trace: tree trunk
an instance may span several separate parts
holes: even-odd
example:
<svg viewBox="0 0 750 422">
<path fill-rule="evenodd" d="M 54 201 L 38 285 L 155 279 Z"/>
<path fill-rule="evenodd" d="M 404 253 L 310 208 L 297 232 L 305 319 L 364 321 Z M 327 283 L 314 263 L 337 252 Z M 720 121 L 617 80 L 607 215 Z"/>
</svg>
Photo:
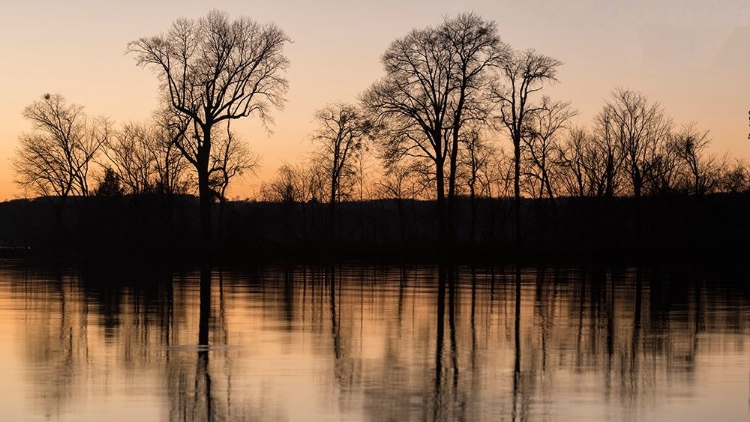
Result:
<svg viewBox="0 0 750 422">
<path fill-rule="evenodd" d="M 445 199 L 444 178 L 444 172 L 441 160 L 436 160 L 436 178 L 438 225 L 438 242 L 441 252 L 445 251 L 447 244 L 447 232 L 446 209 Z"/>
<path fill-rule="evenodd" d="M 329 230 L 330 240 L 333 241 L 336 237 L 336 214 L 335 209 L 337 198 L 337 179 L 335 167 L 336 163 L 334 160 L 334 170 L 332 174 L 331 181 L 331 189 L 329 205 Z"/>
<path fill-rule="evenodd" d="M 199 202 L 201 247 L 204 252 L 207 252 L 211 250 L 212 235 L 211 212 L 212 196 L 208 178 L 208 172 L 201 169 L 199 172 Z"/>
<path fill-rule="evenodd" d="M 475 187 L 475 178 L 470 185 L 470 201 L 471 211 L 470 234 L 470 239 L 473 244 L 475 242 L 476 222 L 476 214 L 477 208 L 476 204 Z"/>
<path fill-rule="evenodd" d="M 521 158 L 520 145 L 520 134 L 514 138 L 514 204 L 515 238 L 516 246 L 519 247 L 521 240 L 521 216 L 520 211 L 521 207 L 520 190 L 520 162 Z"/>
<path fill-rule="evenodd" d="M 453 137 L 449 161 L 449 187 L 448 198 L 447 221 L 447 225 L 446 230 L 448 246 L 452 249 L 454 245 L 455 241 L 457 227 L 456 226 L 456 176 L 458 149 L 458 130 L 454 129 Z M 458 118 L 460 119 L 460 113 Z"/>
<path fill-rule="evenodd" d="M 548 174 L 546 170 L 547 169 L 543 170 L 543 177 L 545 186 L 549 199 L 553 201 L 554 199 L 553 191 L 551 185 L 551 183 Z"/>
<path fill-rule="evenodd" d="M 209 264 L 204 263 L 201 265 L 200 280 L 200 295 L 199 318 L 199 329 L 198 344 L 201 346 L 209 346 L 209 333 L 211 306 L 211 268 Z"/>
<path fill-rule="evenodd" d="M 211 130 L 209 126 L 203 128 L 203 144 L 199 151 L 197 159 L 198 166 L 197 170 L 198 174 L 199 190 L 199 215 L 202 258 L 206 258 L 210 255 L 212 239 L 212 230 L 211 209 L 213 198 L 213 193 L 210 187 L 209 180 L 209 167 L 211 144 Z"/>
</svg>

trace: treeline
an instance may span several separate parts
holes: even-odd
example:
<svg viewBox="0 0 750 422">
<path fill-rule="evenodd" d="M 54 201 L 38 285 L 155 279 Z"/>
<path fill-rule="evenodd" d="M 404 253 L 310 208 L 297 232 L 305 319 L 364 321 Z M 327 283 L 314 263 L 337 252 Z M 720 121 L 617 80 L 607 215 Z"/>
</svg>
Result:
<svg viewBox="0 0 750 422">
<path fill-rule="evenodd" d="M 87 118 L 81 106 L 68 104 L 61 95 L 46 95 L 26 108 L 24 114 L 34 128 L 22 137 L 13 164 L 18 184 L 30 195 L 45 198 L 53 205 L 58 226 L 64 229 L 67 198 L 89 205 L 88 196 L 114 198 L 108 204 L 163 204 L 166 221 L 173 221 L 173 207 L 192 208 L 185 195 L 197 195 L 200 241 L 188 244 L 208 250 L 226 241 L 225 233 L 246 233 L 242 226 L 228 223 L 227 209 L 251 210 L 243 224 L 271 228 L 280 215 L 304 221 L 298 232 L 281 243 L 310 238 L 332 244 L 357 230 L 350 220 L 353 199 L 364 210 L 395 207 L 397 214 L 368 217 L 385 225 L 430 227 L 412 238 L 436 243 L 441 251 L 454 252 L 462 242 L 514 242 L 518 251 L 537 243 L 549 246 L 548 234 L 572 229 L 585 239 L 583 223 L 572 223 L 567 214 L 586 215 L 595 232 L 616 233 L 615 227 L 631 227 L 634 240 L 627 245 L 640 245 L 652 232 L 655 207 L 666 206 L 669 221 L 680 220 L 687 196 L 695 199 L 688 208 L 698 213 L 706 204 L 733 203 L 720 199 L 701 200 L 709 194 L 740 194 L 750 189 L 750 172 L 744 162 L 710 151 L 710 134 L 693 122 L 677 125 L 659 104 L 634 90 L 616 88 L 588 127 L 570 123 L 577 113 L 571 104 L 542 95 L 543 88 L 557 81 L 558 60 L 531 50 L 518 51 L 502 41 L 495 23 L 474 14 L 463 14 L 431 27 L 416 29 L 392 42 L 381 57 L 385 75 L 361 93 L 356 103 L 337 102 L 323 106 L 315 115 L 315 129 L 310 136 L 314 152 L 308 160 L 282 165 L 274 178 L 263 183 L 257 199 L 269 204 L 228 204 L 226 193 L 231 181 L 257 167 L 260 159 L 231 128 L 231 121 L 253 115 L 271 124 L 270 110 L 283 106 L 288 83 L 284 76 L 289 63 L 282 50 L 289 40 L 280 28 L 214 11 L 199 20 L 177 20 L 167 33 L 130 42 L 128 49 L 139 65 L 155 70 L 164 102 L 149 122 L 116 125 L 106 118 Z M 381 244 L 392 235 L 361 237 L 362 244 Z M 404 203 L 416 207 L 410 221 L 403 212 Z M 398 238 L 404 241 L 406 229 L 400 228 Z M 265 214 L 269 208 L 288 211 Z"/>
<path fill-rule="evenodd" d="M 750 211 L 750 193 L 708 195 L 698 198 L 687 195 L 647 196 L 637 203 L 633 197 L 616 197 L 609 204 L 592 198 L 524 199 L 522 203 L 524 238 L 519 242 L 515 239 L 513 198 L 458 198 L 456 217 L 456 244 L 451 256 L 460 262 L 559 262 L 664 263 L 742 262 L 750 258 L 745 242 L 750 233 L 745 217 Z M 327 204 L 315 201 L 297 202 L 232 201 L 214 205 L 212 252 L 217 260 L 229 263 L 261 263 L 271 261 L 324 261 L 344 259 L 419 262 L 435 262 L 446 258 L 439 242 L 436 202 L 408 199 L 384 199 L 338 203 L 335 226 L 330 224 L 330 210 Z M 9 246 L 31 247 L 31 253 L 67 259 L 84 259 L 86 263 L 194 263 L 201 251 L 198 198 L 188 195 L 143 194 L 138 196 L 103 197 L 97 196 L 72 198 L 60 226 L 44 200 L 18 200 L 0 203 L 0 238 Z M 224 206 L 221 221 L 217 210 Z"/>
</svg>

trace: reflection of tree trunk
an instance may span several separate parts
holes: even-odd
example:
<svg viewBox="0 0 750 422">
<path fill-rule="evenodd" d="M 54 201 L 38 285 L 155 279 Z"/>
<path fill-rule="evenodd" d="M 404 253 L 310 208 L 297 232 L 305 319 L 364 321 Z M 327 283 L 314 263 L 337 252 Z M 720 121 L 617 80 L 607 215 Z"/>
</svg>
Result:
<svg viewBox="0 0 750 422">
<path fill-rule="evenodd" d="M 606 273 L 603 273 L 602 278 L 605 287 L 604 293 L 606 304 L 606 311 L 607 327 L 606 336 L 607 358 L 606 387 L 606 394 L 609 398 L 613 374 L 614 348 L 615 335 L 614 326 L 614 283 L 611 276 L 609 281 L 606 278 Z"/>
<path fill-rule="evenodd" d="M 630 376 L 631 388 L 633 388 L 633 392 L 637 392 L 639 385 L 637 378 L 638 376 L 638 368 L 639 358 L 638 354 L 641 329 L 642 297 L 642 271 L 640 268 L 636 268 L 636 281 L 634 319 L 631 350 L 631 372 Z"/>
<path fill-rule="evenodd" d="M 580 293 L 578 315 L 578 324 L 576 346 L 576 367 L 577 369 L 581 367 L 583 358 L 583 332 L 584 310 L 586 303 L 586 279 L 585 270 L 583 268 L 580 275 Z"/>
<path fill-rule="evenodd" d="M 695 304 L 694 319 L 693 339 L 691 351 L 691 361 L 694 365 L 698 350 L 698 343 L 699 335 L 703 327 L 703 318 L 701 294 L 701 286 L 696 282 L 694 289 Z"/>
<path fill-rule="evenodd" d="M 211 378 L 209 370 L 209 353 L 207 349 L 199 349 L 197 362 L 194 394 L 196 395 L 194 402 L 194 405 L 203 402 L 205 403 L 205 415 L 199 419 L 206 421 L 212 421 L 213 419 L 212 399 L 211 386 Z M 197 418 L 198 415 L 197 410 L 192 414 Z"/>
<path fill-rule="evenodd" d="M 200 281 L 200 299 L 199 322 L 198 346 L 209 346 L 209 327 L 211 308 L 211 268 L 209 264 L 204 264 L 201 266 Z"/>
<path fill-rule="evenodd" d="M 211 268 L 209 264 L 204 263 L 201 267 L 200 282 L 200 301 L 199 320 L 198 351 L 194 394 L 195 396 L 194 405 L 205 401 L 205 416 L 202 418 L 206 421 L 212 421 L 211 396 L 211 380 L 209 372 L 209 328 L 211 308 Z"/>
<path fill-rule="evenodd" d="M 405 267 L 402 267 L 401 270 L 399 288 L 398 299 L 397 314 L 399 331 L 401 328 L 403 316 L 403 309 L 405 288 L 407 287 L 407 272 Z"/>
<path fill-rule="evenodd" d="M 162 322 L 164 337 L 164 346 L 170 346 L 172 338 L 171 337 L 172 325 L 174 321 L 174 284 L 171 276 L 167 285 L 167 301 L 166 306 L 167 306 L 165 319 Z M 167 347 L 167 360 L 169 360 L 169 350 Z"/>
<path fill-rule="evenodd" d="M 471 351 L 471 361 L 472 373 L 476 373 L 476 351 L 477 347 L 476 328 L 475 316 L 476 314 L 476 295 L 477 285 L 476 270 L 472 265 L 471 272 L 472 281 L 471 302 L 471 315 L 470 319 L 471 331 L 472 342 Z"/>
<path fill-rule="evenodd" d="M 226 316 L 226 312 L 224 296 L 224 292 L 223 273 L 220 268 L 218 272 L 219 282 L 219 323 L 215 325 L 220 335 L 220 339 L 219 341 L 221 345 L 226 346 L 228 343 L 228 335 L 229 331 L 228 326 L 228 322 Z M 216 336 L 213 337 L 216 339 Z"/>
<path fill-rule="evenodd" d="M 284 268 L 284 314 L 287 325 L 287 330 L 291 332 L 293 321 L 294 299 L 294 275 L 292 268 Z"/>
<path fill-rule="evenodd" d="M 515 315 L 514 338 L 515 347 L 514 364 L 513 391 L 512 414 L 512 420 L 515 421 L 518 419 L 518 403 L 521 386 L 520 387 L 521 377 L 521 340 L 520 329 L 521 307 L 521 277 L 520 266 L 517 265 L 515 272 Z"/>
<path fill-rule="evenodd" d="M 439 269 L 437 308 L 437 324 L 435 360 L 435 375 L 433 420 L 440 420 L 442 401 L 442 369 L 443 350 L 444 338 L 444 324 L 445 302 L 445 288 L 446 268 L 441 265 Z"/>
<path fill-rule="evenodd" d="M 335 277 L 335 266 L 331 266 L 329 270 L 330 292 L 330 305 L 331 325 L 333 345 L 334 355 L 335 360 L 337 361 L 341 358 L 340 349 L 340 336 L 339 327 L 337 319 L 337 314 L 335 292 L 336 288 Z"/>
<path fill-rule="evenodd" d="M 451 347 L 451 355 L 453 374 L 454 393 L 455 393 L 459 375 L 459 369 L 457 359 L 457 350 L 456 327 L 455 319 L 456 309 L 456 290 L 455 273 L 453 269 L 451 269 L 448 274 L 449 288 L 449 323 Z"/>
<path fill-rule="evenodd" d="M 535 308 L 539 310 L 539 314 L 541 321 L 541 340 L 542 362 L 542 372 L 546 372 L 547 354 L 548 324 L 548 307 L 555 303 L 554 299 L 548 303 L 545 299 L 544 283 L 546 278 L 545 271 L 545 267 L 542 266 L 537 272 L 536 287 L 536 293 Z M 553 293 L 555 288 L 553 283 Z"/>
</svg>

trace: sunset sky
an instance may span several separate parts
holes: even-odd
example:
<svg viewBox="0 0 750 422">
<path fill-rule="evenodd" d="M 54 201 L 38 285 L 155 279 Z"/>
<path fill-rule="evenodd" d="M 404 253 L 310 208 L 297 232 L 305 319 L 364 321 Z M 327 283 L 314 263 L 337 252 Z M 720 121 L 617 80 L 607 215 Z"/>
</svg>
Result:
<svg viewBox="0 0 750 422">
<path fill-rule="evenodd" d="M 383 74 L 379 58 L 391 41 L 406 34 L 410 29 L 438 24 L 444 17 L 472 11 L 497 22 L 500 37 L 516 49 L 532 48 L 565 62 L 559 73 L 560 84 L 544 91 L 555 99 L 570 100 L 580 112 L 575 123 L 587 125 L 616 86 L 642 91 L 652 100 L 659 101 L 678 124 L 695 120 L 702 129 L 710 129 L 714 151 L 750 160 L 748 113 L 750 109 L 750 2 L 743 0 L 709 1 L 551 1 L 458 1 L 432 0 L 330 1 L 266 1 L 236 0 L 214 1 L 177 0 L 87 1 L 82 0 L 50 1 L 31 0 L 24 2 L 6 2 L 0 15 L 0 55 L 3 59 L 0 110 L 0 201 L 22 195 L 14 184 L 10 163 L 20 133 L 30 128 L 21 115 L 23 108 L 46 92 L 63 94 L 69 102 L 84 105 L 88 115 L 105 115 L 118 122 L 147 119 L 156 105 L 157 81 L 155 74 L 136 66 L 133 58 L 124 54 L 128 41 L 166 31 L 176 18 L 199 18 L 213 8 L 225 10 L 233 17 L 244 15 L 261 22 L 273 21 L 295 41 L 288 47 L 290 88 L 285 109 L 274 113 L 276 123 L 270 136 L 252 119 L 235 126 L 241 135 L 263 158 L 259 177 L 247 177 L 229 195 L 251 196 L 263 179 L 270 178 L 283 161 L 298 161 L 308 149 L 314 111 L 329 102 L 352 100 Z"/>
</svg>

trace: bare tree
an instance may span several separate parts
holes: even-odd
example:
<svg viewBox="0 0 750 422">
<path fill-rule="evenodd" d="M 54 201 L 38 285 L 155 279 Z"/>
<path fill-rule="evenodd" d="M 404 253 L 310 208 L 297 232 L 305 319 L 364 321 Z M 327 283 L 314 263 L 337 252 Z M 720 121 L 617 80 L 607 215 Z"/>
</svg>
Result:
<svg viewBox="0 0 750 422">
<path fill-rule="evenodd" d="M 412 161 L 407 163 L 395 163 L 387 168 L 376 183 L 377 185 L 376 196 L 381 199 L 389 199 L 394 201 L 396 205 L 399 219 L 399 239 L 404 240 L 406 235 L 408 218 L 407 219 L 406 204 L 410 200 L 414 211 L 414 202 L 417 198 L 424 197 L 425 191 L 429 189 L 419 162 Z M 414 224 L 419 223 L 415 217 Z"/>
<path fill-rule="evenodd" d="M 355 105 L 340 103 L 326 105 L 315 113 L 315 120 L 318 126 L 311 138 L 318 146 L 318 155 L 329 180 L 329 195 L 330 212 L 333 216 L 335 203 L 341 199 L 345 179 L 351 179 L 356 173 L 353 161 L 362 148 L 362 142 L 364 138 L 370 131 L 372 126 Z"/>
<path fill-rule="evenodd" d="M 150 190 L 154 182 L 154 170 L 156 166 L 156 160 L 155 149 L 152 145 L 155 138 L 154 129 L 146 124 L 132 122 L 124 124 L 121 129 L 114 132 L 112 136 L 104 146 L 103 151 L 111 164 L 120 181 L 131 194 L 138 195 Z"/>
<path fill-rule="evenodd" d="M 695 122 L 691 122 L 681 127 L 683 128 L 673 136 L 673 147 L 678 158 L 687 169 L 683 184 L 688 193 L 698 196 L 708 193 L 718 187 L 720 180 L 720 171 L 726 159 L 713 154 L 708 154 L 707 150 L 710 144 L 709 131 L 699 131 Z"/>
<path fill-rule="evenodd" d="M 272 24 L 261 25 L 246 17 L 230 20 L 227 14 L 212 10 L 206 17 L 196 20 L 181 19 L 176 21 L 167 33 L 134 41 L 128 44 L 127 52 L 135 55 L 138 65 L 151 68 L 158 74 L 162 89 L 177 117 L 186 122 L 184 136 L 175 136 L 175 145 L 196 169 L 200 202 L 200 221 L 203 244 L 207 247 L 211 240 L 211 205 L 214 195 L 210 179 L 211 159 L 214 146 L 212 135 L 216 125 L 255 114 L 266 124 L 272 121 L 270 114 L 271 108 L 282 108 L 288 84 L 283 74 L 289 63 L 282 49 L 290 40 L 282 30 Z"/>
<path fill-rule="evenodd" d="M 16 175 L 15 181 L 24 189 L 33 193 L 50 199 L 55 206 L 56 216 L 60 221 L 67 198 L 72 195 L 88 196 L 89 192 L 88 183 L 89 167 L 103 143 L 107 140 L 110 133 L 110 124 L 107 119 L 101 118 L 89 120 L 80 105 L 70 104 L 59 94 L 47 94 L 24 109 L 23 116 L 32 123 L 32 131 L 21 135 L 19 139 L 20 145 L 17 149 L 12 165 Z"/>
<path fill-rule="evenodd" d="M 386 165 L 391 165 L 406 157 L 414 157 L 431 163 L 437 195 L 439 239 L 444 246 L 454 236 L 452 222 L 455 197 L 455 180 L 460 138 L 464 136 L 464 127 L 468 122 L 484 119 L 488 108 L 483 100 L 489 71 L 505 59 L 509 47 L 500 41 L 494 22 L 489 22 L 474 14 L 464 14 L 452 19 L 447 19 L 439 26 L 413 30 L 408 35 L 393 42 L 381 58 L 387 75 L 371 86 L 362 96 L 362 102 L 377 122 L 385 124 L 387 130 L 382 139 Z M 448 182 L 447 205 L 445 190 L 446 178 Z"/>
<path fill-rule="evenodd" d="M 598 134 L 607 145 L 617 145 L 623 160 L 633 194 L 638 201 L 641 197 L 644 185 L 660 143 L 666 142 L 669 138 L 672 123 L 658 103 L 649 103 L 644 94 L 633 91 L 618 88 L 596 118 L 595 123 L 597 127 Z"/>
<path fill-rule="evenodd" d="M 187 123 L 183 118 L 168 105 L 153 114 L 153 138 L 149 146 L 155 158 L 155 169 L 157 180 L 154 188 L 157 193 L 162 193 L 168 195 L 188 193 L 195 184 L 194 173 L 190 171 L 192 166 L 177 145 L 177 140 L 185 136 Z"/>
<path fill-rule="evenodd" d="M 738 193 L 750 190 L 750 170 L 745 162 L 737 159 L 723 167 L 720 182 L 720 190 L 729 193 Z"/>
<path fill-rule="evenodd" d="M 236 177 L 241 177 L 248 172 L 254 173 L 260 162 L 260 156 L 250 149 L 251 148 L 227 127 L 227 131 L 225 136 L 220 136 L 214 135 L 215 144 L 213 150 L 211 158 L 211 163 L 209 171 L 209 180 L 211 188 L 218 199 L 222 203 L 226 202 L 226 191 L 231 180 Z"/>
<path fill-rule="evenodd" d="M 514 147 L 514 197 L 515 229 L 516 241 L 520 240 L 521 234 L 520 198 L 521 190 L 520 186 L 521 172 L 521 145 L 522 139 L 526 134 L 527 119 L 539 110 L 540 106 L 532 103 L 530 96 L 542 89 L 544 83 L 557 82 L 557 68 L 563 64 L 556 59 L 540 54 L 533 50 L 527 50 L 520 52 L 514 52 L 509 59 L 500 66 L 500 80 L 492 87 L 492 98 L 499 105 L 500 115 L 500 124 L 508 130 Z"/>
<path fill-rule="evenodd" d="M 424 183 L 420 182 L 421 176 L 414 167 L 400 164 L 395 164 L 389 167 L 377 182 L 379 198 L 400 200 L 415 199 L 421 196 L 425 188 Z"/>
<path fill-rule="evenodd" d="M 113 168 L 128 193 L 135 195 L 147 193 L 178 194 L 187 192 L 190 183 L 187 165 L 187 161 L 174 144 L 174 136 L 183 136 L 183 131 L 170 126 L 169 118 L 170 110 L 162 111 L 153 115 L 153 122 L 128 122 L 113 134 L 103 146 L 103 152 L 107 159 L 101 166 Z"/>
<path fill-rule="evenodd" d="M 567 195 L 571 196 L 584 197 L 589 196 L 592 190 L 589 175 L 586 157 L 587 147 L 589 143 L 590 135 L 586 129 L 581 127 L 575 127 L 570 129 L 561 149 L 561 155 L 564 169 L 561 184 Z"/>
<path fill-rule="evenodd" d="M 263 184 L 260 189 L 263 200 L 271 202 L 300 202 L 304 200 L 303 188 L 300 183 L 296 169 L 291 165 L 285 162 L 277 171 L 276 177 L 269 182 Z"/>
<path fill-rule="evenodd" d="M 536 196 L 542 198 L 546 194 L 548 198 L 554 199 L 554 193 L 552 180 L 553 174 L 561 163 L 561 148 L 559 140 L 559 132 L 567 126 L 571 118 L 576 115 L 577 111 L 571 108 L 569 102 L 552 101 L 549 97 L 544 96 L 537 111 L 529 116 L 526 125 L 527 136 L 522 137 L 523 145 L 522 154 L 526 155 L 527 173 L 538 185 Z"/>
<path fill-rule="evenodd" d="M 218 219 L 222 237 L 224 234 L 224 214 L 227 203 L 226 192 L 231 180 L 240 177 L 249 172 L 254 173 L 260 162 L 260 155 L 250 150 L 249 146 L 230 130 L 229 123 L 226 127 L 226 134 L 222 136 L 212 135 L 215 143 L 212 153 L 209 174 L 209 182 L 212 190 L 219 201 L 219 214 Z"/>
<path fill-rule="evenodd" d="M 309 202 L 321 202 L 325 195 L 326 189 L 326 178 L 318 171 L 319 165 L 314 162 L 303 162 L 296 165 L 285 163 L 278 169 L 276 177 L 269 182 L 265 183 L 261 186 L 261 196 L 264 200 L 272 202 L 302 203 Z"/>
<path fill-rule="evenodd" d="M 575 127 L 570 129 L 561 149 L 561 157 L 564 169 L 561 183 L 568 195 L 580 197 L 594 197 L 599 198 L 610 196 L 619 189 L 621 160 L 618 149 L 613 145 L 603 142 L 601 138 L 582 127 Z"/>
<path fill-rule="evenodd" d="M 466 183 L 469 189 L 470 207 L 471 210 L 469 235 L 472 242 L 475 240 L 476 231 L 477 203 L 476 199 L 478 187 L 480 197 L 487 194 L 483 191 L 490 186 L 480 186 L 483 172 L 486 178 L 487 168 L 494 153 L 492 147 L 485 142 L 481 135 L 480 131 L 476 130 L 469 133 L 467 137 L 464 141 L 464 150 L 462 166 L 466 171 Z"/>
</svg>

